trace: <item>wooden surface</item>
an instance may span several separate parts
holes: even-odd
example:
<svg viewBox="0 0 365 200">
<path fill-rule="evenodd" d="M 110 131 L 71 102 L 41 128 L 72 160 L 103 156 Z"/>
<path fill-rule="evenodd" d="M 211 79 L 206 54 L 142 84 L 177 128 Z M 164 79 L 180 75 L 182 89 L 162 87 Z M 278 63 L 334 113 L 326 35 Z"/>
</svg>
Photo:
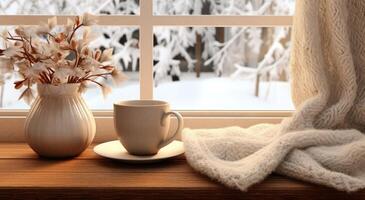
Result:
<svg viewBox="0 0 365 200">
<path fill-rule="evenodd" d="M 104 159 L 96 155 L 89 149 L 77 158 L 68 160 L 54 160 L 40 159 L 24 144 L 0 144 L 0 199 L 129 199 L 206 199 L 312 199 L 365 199 L 365 192 L 361 192 L 350 194 L 339 192 L 325 187 L 309 184 L 275 175 L 271 176 L 263 182 L 251 188 L 248 192 L 244 193 L 226 188 L 192 170 L 187 164 L 183 156 L 156 164 L 134 165 Z"/>
</svg>

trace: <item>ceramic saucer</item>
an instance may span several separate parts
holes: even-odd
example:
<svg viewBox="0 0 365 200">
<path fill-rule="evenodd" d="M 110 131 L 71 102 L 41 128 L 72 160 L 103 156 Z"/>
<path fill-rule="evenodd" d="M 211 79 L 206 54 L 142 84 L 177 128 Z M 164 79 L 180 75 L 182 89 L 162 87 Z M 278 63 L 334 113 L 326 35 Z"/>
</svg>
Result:
<svg viewBox="0 0 365 200">
<path fill-rule="evenodd" d="M 115 141 L 106 142 L 98 145 L 93 148 L 94 152 L 99 155 L 103 157 L 122 161 L 130 163 L 149 163 L 158 161 L 170 158 L 175 157 L 184 153 L 184 149 L 183 142 L 179 141 L 174 141 L 172 142 L 168 145 L 160 149 L 158 153 L 154 155 L 150 156 L 137 156 L 129 154 L 126 150 L 122 145 L 119 140 L 115 140 Z"/>
</svg>

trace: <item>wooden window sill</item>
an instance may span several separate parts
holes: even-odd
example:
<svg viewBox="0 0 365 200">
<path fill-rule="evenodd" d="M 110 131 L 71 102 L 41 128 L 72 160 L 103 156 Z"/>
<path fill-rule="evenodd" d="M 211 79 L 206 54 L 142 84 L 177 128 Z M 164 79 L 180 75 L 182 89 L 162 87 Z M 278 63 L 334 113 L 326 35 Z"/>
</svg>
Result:
<svg viewBox="0 0 365 200">
<path fill-rule="evenodd" d="M 235 198 L 252 199 L 327 199 L 331 198 L 342 199 L 365 199 L 365 192 L 360 192 L 348 194 L 324 187 L 310 184 L 276 175 L 271 176 L 261 183 L 253 187 L 246 193 L 229 189 L 192 170 L 187 164 L 183 156 L 160 163 L 144 165 L 131 165 L 105 159 L 94 154 L 91 148 L 78 157 L 70 160 L 55 160 L 39 159 L 26 144 L 18 143 L 1 143 L 0 148 L 0 199 L 122 199 L 126 198 L 137 199 L 227 199 Z"/>
</svg>

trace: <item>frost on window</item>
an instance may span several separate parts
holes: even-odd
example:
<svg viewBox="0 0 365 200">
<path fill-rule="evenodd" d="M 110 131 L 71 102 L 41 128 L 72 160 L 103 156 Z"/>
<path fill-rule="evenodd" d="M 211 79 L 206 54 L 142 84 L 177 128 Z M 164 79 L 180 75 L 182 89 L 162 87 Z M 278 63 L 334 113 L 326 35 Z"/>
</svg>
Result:
<svg viewBox="0 0 365 200">
<path fill-rule="evenodd" d="M 293 109 L 290 97 L 288 65 L 289 66 L 291 28 L 285 27 L 268 28 L 262 27 L 154 27 L 154 64 L 153 68 L 154 86 L 154 98 L 169 101 L 174 109 L 245 110 L 289 110 Z M 94 48 L 114 48 L 114 60 L 117 66 L 127 74 L 129 78 L 124 85 L 114 88 L 112 93 L 107 99 L 103 99 L 96 88 L 85 94 L 86 99 L 90 107 L 96 109 L 111 109 L 114 101 L 124 99 L 139 99 L 139 30 L 135 28 L 96 26 L 95 30 L 100 34 L 100 38 L 92 44 Z M 153 0 L 154 15 L 199 15 L 203 14 L 218 15 L 292 15 L 294 7 L 294 0 Z M 97 14 L 126 15 L 139 14 L 139 0 L 0 0 L 0 14 L 78 14 L 87 11 Z M 9 80 L 15 77 L 1 77 L 4 83 L 1 92 L 2 107 L 9 108 L 28 108 L 23 102 L 17 100 L 18 95 Z"/>
</svg>

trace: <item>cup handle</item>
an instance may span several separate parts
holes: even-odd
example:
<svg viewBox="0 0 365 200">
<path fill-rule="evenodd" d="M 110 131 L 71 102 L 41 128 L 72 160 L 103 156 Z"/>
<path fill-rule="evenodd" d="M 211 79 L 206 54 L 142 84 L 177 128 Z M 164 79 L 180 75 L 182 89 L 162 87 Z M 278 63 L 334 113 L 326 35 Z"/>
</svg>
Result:
<svg viewBox="0 0 365 200">
<path fill-rule="evenodd" d="M 165 120 L 165 118 L 169 116 L 170 115 L 175 115 L 178 121 L 178 126 L 176 131 L 172 136 L 165 140 L 160 143 L 159 148 L 162 148 L 172 142 L 177 136 L 180 131 L 181 133 L 181 131 L 183 127 L 183 118 L 180 113 L 174 111 L 170 111 L 165 113 L 164 114 L 161 121 L 162 125 Z"/>
</svg>

